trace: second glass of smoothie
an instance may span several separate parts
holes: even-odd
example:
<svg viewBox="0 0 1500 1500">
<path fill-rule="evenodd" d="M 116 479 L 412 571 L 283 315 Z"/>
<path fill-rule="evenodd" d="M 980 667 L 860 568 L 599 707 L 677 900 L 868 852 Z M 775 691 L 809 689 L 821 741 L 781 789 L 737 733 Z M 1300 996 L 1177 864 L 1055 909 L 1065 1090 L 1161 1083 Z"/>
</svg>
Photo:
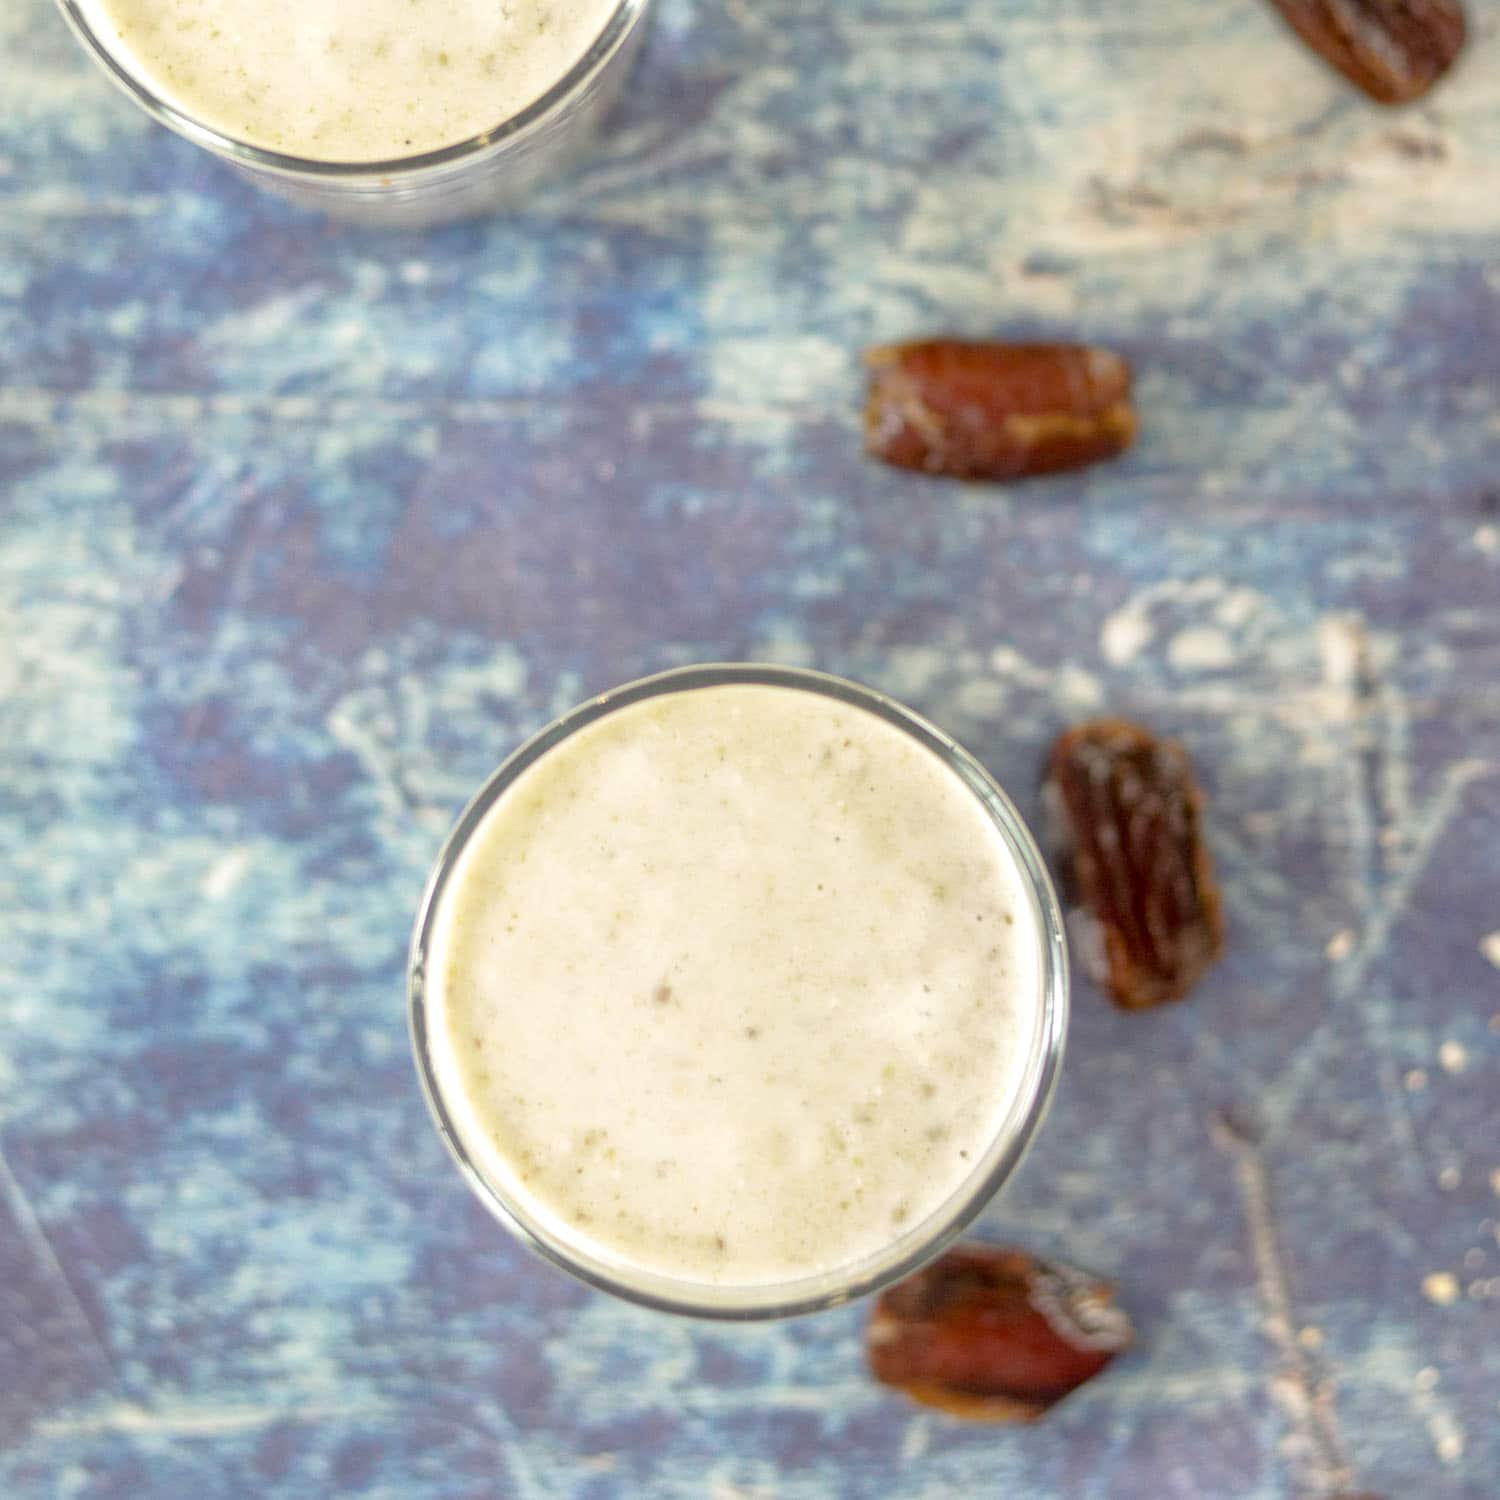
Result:
<svg viewBox="0 0 1500 1500">
<path fill-rule="evenodd" d="M 504 205 L 557 174 L 586 142 L 617 95 L 642 37 L 649 0 L 57 0 L 74 32 L 109 75 L 154 118 L 218 155 L 263 187 L 300 204 L 357 222 L 413 226 L 475 215 Z"/>
<path fill-rule="evenodd" d="M 955 1237 L 1011 1174 L 1042 1119 L 1062 1056 L 1068 978 L 1060 912 L 1034 843 L 1011 804 L 980 766 L 941 732 L 882 695 L 833 677 L 769 666 L 716 665 L 669 672 L 592 700 L 542 732 L 499 768 L 457 822 L 431 877 L 414 934 L 409 975 L 410 1018 L 420 1078 L 440 1132 L 482 1200 L 540 1254 L 594 1285 L 657 1308 L 714 1317 L 753 1318 L 812 1311 L 873 1290 L 914 1269 Z"/>
</svg>

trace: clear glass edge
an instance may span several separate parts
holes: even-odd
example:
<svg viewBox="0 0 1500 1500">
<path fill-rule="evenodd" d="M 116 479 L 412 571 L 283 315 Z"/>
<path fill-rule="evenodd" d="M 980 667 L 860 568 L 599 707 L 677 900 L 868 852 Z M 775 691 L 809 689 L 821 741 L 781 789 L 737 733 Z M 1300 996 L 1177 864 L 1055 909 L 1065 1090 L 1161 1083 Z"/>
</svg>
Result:
<svg viewBox="0 0 1500 1500">
<path fill-rule="evenodd" d="M 525 108 L 484 133 L 439 149 L 408 157 L 366 162 L 327 161 L 278 152 L 232 137 L 200 121 L 157 96 L 142 79 L 136 77 L 93 30 L 78 0 L 56 0 L 56 5 L 73 34 L 106 75 L 158 123 L 223 159 L 283 176 L 355 183 L 365 179 L 403 180 L 489 153 L 544 121 L 580 93 L 601 72 L 644 16 L 653 0 L 620 0 L 603 31 L 583 57 L 554 85 Z"/>
<path fill-rule="evenodd" d="M 1069 1009 L 1069 963 L 1061 908 L 1037 843 L 1012 801 L 977 760 L 944 731 L 888 695 L 843 678 L 807 669 L 757 663 L 705 663 L 674 668 L 631 681 L 580 703 L 535 733 L 504 759 L 465 806 L 444 840 L 425 884 L 409 946 L 406 983 L 408 1030 L 421 1091 L 440 1138 L 472 1191 L 503 1226 L 534 1254 L 585 1284 L 651 1310 L 723 1322 L 767 1321 L 823 1311 L 874 1293 L 927 1265 L 966 1230 L 1018 1170 L 1050 1108 L 1063 1058 Z M 723 1288 L 641 1276 L 659 1289 L 610 1274 L 607 1268 L 577 1259 L 533 1232 L 470 1160 L 443 1104 L 427 1055 L 424 986 L 425 954 L 438 899 L 468 839 L 492 805 L 525 769 L 569 735 L 615 710 L 663 693 L 735 683 L 788 687 L 824 694 L 873 712 L 941 756 L 983 802 L 1021 866 L 1043 940 L 1040 947 L 1042 1015 L 1019 1097 L 1026 1107 L 988 1174 L 972 1185 L 941 1227 L 897 1255 L 886 1254 L 799 1281 L 736 1289 L 737 1301 L 716 1301 Z M 660 1288 L 668 1284 L 684 1288 L 677 1296 Z"/>
</svg>

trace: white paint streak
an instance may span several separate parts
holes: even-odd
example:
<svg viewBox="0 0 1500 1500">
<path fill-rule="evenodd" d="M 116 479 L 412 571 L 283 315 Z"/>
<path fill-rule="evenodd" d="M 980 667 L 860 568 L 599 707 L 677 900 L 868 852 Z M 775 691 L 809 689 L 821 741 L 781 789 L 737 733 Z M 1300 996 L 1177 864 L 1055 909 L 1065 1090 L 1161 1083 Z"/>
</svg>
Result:
<svg viewBox="0 0 1500 1500">
<path fill-rule="evenodd" d="M 1332 962 L 1339 962 L 1348 957 L 1355 947 L 1356 935 L 1351 929 L 1342 929 L 1331 937 L 1325 947 L 1325 954 Z"/>
<path fill-rule="evenodd" d="M 1467 1068 L 1468 1060 L 1466 1049 L 1460 1043 L 1450 1040 L 1442 1043 L 1438 1054 L 1439 1062 L 1443 1070 L 1451 1074 L 1462 1073 Z"/>
<path fill-rule="evenodd" d="M 1134 602 L 1117 610 L 1107 617 L 1100 631 L 1100 649 L 1106 660 L 1116 666 L 1123 666 L 1132 661 L 1151 640 L 1153 632 L 1149 616 L 1144 608 Z"/>
<path fill-rule="evenodd" d="M 1195 627 L 1179 631 L 1167 645 L 1167 659 L 1174 669 L 1186 675 L 1195 672 L 1222 670 L 1232 665 L 1235 659 L 1234 647 L 1228 637 L 1221 631 L 1206 627 Z"/>
<path fill-rule="evenodd" d="M 1327 690 L 1340 697 L 1345 718 L 1349 713 L 1349 706 L 1344 698 L 1357 686 L 1365 647 L 1363 624 L 1356 617 L 1345 615 L 1326 615 L 1318 623 L 1318 642 L 1323 671 L 1323 680 Z"/>
<path fill-rule="evenodd" d="M 1500 970 L 1500 929 L 1488 934 L 1479 941 L 1479 952 L 1495 967 Z"/>
<path fill-rule="evenodd" d="M 38 1424 L 41 1433 L 53 1438 L 87 1437 L 113 1433 L 203 1437 L 252 1431 L 283 1423 L 315 1424 L 329 1419 L 372 1414 L 369 1407 L 322 1406 L 315 1404 L 271 1408 L 252 1406 L 148 1407 L 123 1401 L 77 1417 L 48 1419 Z M 387 1415 L 383 1408 L 374 1414 Z"/>
<path fill-rule="evenodd" d="M 1451 1306 L 1459 1300 L 1460 1289 L 1456 1278 L 1449 1272 L 1433 1272 L 1424 1278 L 1421 1285 L 1423 1295 L 1435 1305 L 1443 1307 Z"/>
<path fill-rule="evenodd" d="M 240 882 L 250 867 L 251 861 L 251 851 L 242 845 L 228 851 L 218 859 L 210 869 L 203 882 L 203 894 L 208 900 L 216 902 L 225 898 Z"/>
<path fill-rule="evenodd" d="M 932 1430 L 932 1423 L 926 1417 L 918 1417 L 909 1422 L 903 1436 L 901 1451 L 901 1456 L 904 1461 L 911 1462 L 924 1456 L 929 1448 Z"/>
<path fill-rule="evenodd" d="M 148 429 L 198 424 L 212 417 L 234 417 L 276 424 L 358 428 L 398 426 L 432 418 L 477 425 L 504 423 L 555 412 L 562 397 L 522 395 L 481 399 L 390 399 L 373 395 L 323 397 L 132 391 L 104 387 L 66 391 L 41 387 L 0 386 L 0 420 L 40 427 L 53 427 L 62 416 L 91 420 L 117 428 L 131 425 Z M 702 419 L 733 425 L 739 422 L 776 420 L 783 423 L 803 410 L 797 405 L 734 406 L 705 399 L 695 404 L 692 411 Z M 682 402 L 665 402 L 658 406 L 641 405 L 636 408 L 645 432 L 659 418 L 681 418 Z"/>
<path fill-rule="evenodd" d="M 1448 1411 L 1433 1412 L 1428 1422 L 1428 1428 L 1436 1454 L 1444 1464 L 1454 1465 L 1462 1458 L 1466 1444 L 1465 1433 Z"/>
</svg>

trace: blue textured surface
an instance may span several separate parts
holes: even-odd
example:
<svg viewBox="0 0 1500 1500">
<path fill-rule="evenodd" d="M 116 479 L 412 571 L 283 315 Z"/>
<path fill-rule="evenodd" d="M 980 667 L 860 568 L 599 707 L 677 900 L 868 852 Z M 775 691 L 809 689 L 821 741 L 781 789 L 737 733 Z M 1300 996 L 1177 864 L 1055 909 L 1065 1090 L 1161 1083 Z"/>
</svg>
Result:
<svg viewBox="0 0 1500 1500">
<path fill-rule="evenodd" d="M 43 0 L 7 0 L 0 12 L 0 1341 L 0 1493 L 17 1497 L 835 1497 L 995 1495 L 1121 1500 L 1327 1496 L 1350 1480 L 1394 1498 L 1494 1500 L 1500 1439 L 1500 26 L 1480 3 L 1469 57 L 1427 106 L 1382 113 L 1323 72 L 1253 0 L 664 2 L 630 102 L 578 183 L 517 217 L 415 237 L 349 233 L 282 209 L 140 117 L 95 74 Z M 400 980 L 408 925 L 427 866 L 457 804 L 519 738 L 587 693 L 671 663 L 728 656 L 810 663 L 889 689 L 958 734 L 1035 814 L 1038 761 L 1065 721 L 1109 707 L 1185 737 L 1207 785 L 1233 940 L 1227 960 L 1185 1007 L 1124 1017 L 1081 982 L 1065 1083 L 1039 1146 L 984 1228 L 1115 1274 L 1142 1333 L 1137 1351 L 1033 1430 L 962 1428 L 879 1391 L 863 1374 L 857 1309 L 775 1328 L 704 1328 L 620 1307 L 529 1261 L 469 1197 L 423 1114 L 406 1048 Z M 940 330 L 1092 337 L 1134 357 L 1144 435 L 1120 464 L 1001 493 L 883 472 L 859 456 L 860 346 Z"/>
</svg>

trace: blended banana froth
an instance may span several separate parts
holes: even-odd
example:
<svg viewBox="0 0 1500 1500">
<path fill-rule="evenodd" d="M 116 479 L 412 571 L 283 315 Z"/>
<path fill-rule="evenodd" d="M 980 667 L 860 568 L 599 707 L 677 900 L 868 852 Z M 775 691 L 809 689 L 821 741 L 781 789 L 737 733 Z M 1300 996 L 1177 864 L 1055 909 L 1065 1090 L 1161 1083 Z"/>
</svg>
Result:
<svg viewBox="0 0 1500 1500">
<path fill-rule="evenodd" d="M 868 711 L 799 689 L 739 684 L 672 692 L 613 712 L 564 740 L 522 774 L 490 809 L 462 852 L 433 920 L 425 996 L 434 1075 L 463 1145 L 480 1170 L 566 1243 L 658 1275 L 723 1285 L 773 1284 L 856 1263 L 920 1224 L 972 1176 L 996 1139 L 1019 1089 L 1040 1017 L 1040 936 L 1018 863 L 978 799 L 934 753 Z"/>
<path fill-rule="evenodd" d="M 541 96 L 580 60 L 604 30 L 618 0 L 82 0 L 86 17 L 100 39 L 128 71 L 174 108 L 223 134 L 271 150 L 317 160 L 359 162 L 397 159 L 461 142 L 493 129 Z"/>
</svg>

